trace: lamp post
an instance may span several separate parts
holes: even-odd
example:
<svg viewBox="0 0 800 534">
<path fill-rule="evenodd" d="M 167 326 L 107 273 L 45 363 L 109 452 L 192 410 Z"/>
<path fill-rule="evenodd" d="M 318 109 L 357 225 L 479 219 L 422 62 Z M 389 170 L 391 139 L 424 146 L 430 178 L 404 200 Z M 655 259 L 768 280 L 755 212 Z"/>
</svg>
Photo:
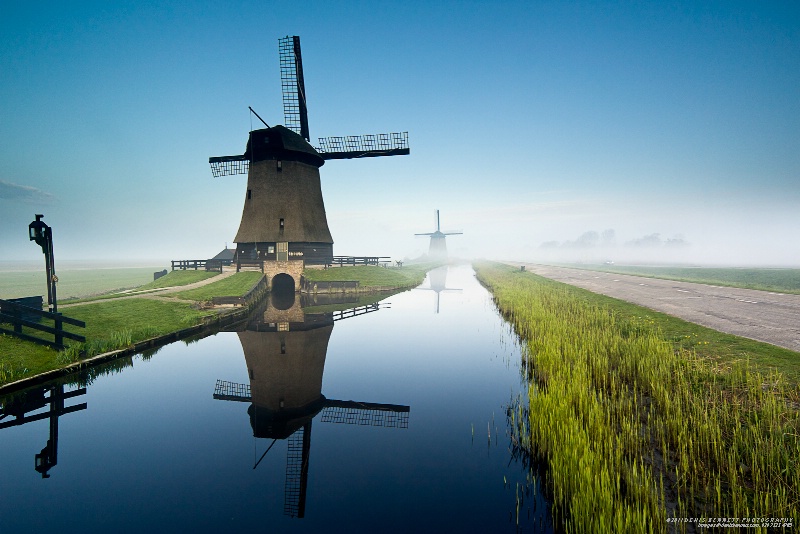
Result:
<svg viewBox="0 0 800 534">
<path fill-rule="evenodd" d="M 48 303 L 51 307 L 51 313 L 57 313 L 56 284 L 58 279 L 55 273 L 52 237 L 52 231 L 50 227 L 41 220 L 43 214 L 35 214 L 36 220 L 29 224 L 29 239 L 40 245 L 45 256 L 46 272 L 48 292 Z"/>
</svg>

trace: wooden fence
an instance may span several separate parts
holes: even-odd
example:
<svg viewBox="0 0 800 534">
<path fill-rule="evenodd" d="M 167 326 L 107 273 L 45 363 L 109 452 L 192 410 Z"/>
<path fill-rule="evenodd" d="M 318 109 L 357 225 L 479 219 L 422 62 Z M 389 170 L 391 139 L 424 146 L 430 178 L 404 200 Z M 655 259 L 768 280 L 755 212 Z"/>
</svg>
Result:
<svg viewBox="0 0 800 534">
<path fill-rule="evenodd" d="M 232 260 L 207 259 L 209 260 L 202 259 L 204 260 L 171 260 L 171 270 L 198 270 L 203 269 L 207 271 L 211 271 L 222 272 L 223 266 L 227 266 L 233 264 Z"/>
<path fill-rule="evenodd" d="M 12 326 L 11 330 L 0 326 L 0 332 L 21 338 L 26 340 L 60 349 L 64 349 L 64 338 L 70 339 L 81 342 L 85 342 L 85 337 L 64 330 L 64 322 L 85 329 L 85 322 L 64 316 L 59 313 L 47 312 L 37 308 L 23 305 L 12 300 L 0 300 L 0 323 L 8 323 Z M 54 342 L 23 332 L 24 327 L 54 335 Z M 42 319 L 53 320 L 53 327 L 41 324 Z"/>
<path fill-rule="evenodd" d="M 372 265 L 377 266 L 382 263 L 387 263 L 392 257 L 365 257 L 343 256 L 333 256 L 331 262 L 327 265 L 332 266 L 345 266 L 368 265 Z"/>
</svg>

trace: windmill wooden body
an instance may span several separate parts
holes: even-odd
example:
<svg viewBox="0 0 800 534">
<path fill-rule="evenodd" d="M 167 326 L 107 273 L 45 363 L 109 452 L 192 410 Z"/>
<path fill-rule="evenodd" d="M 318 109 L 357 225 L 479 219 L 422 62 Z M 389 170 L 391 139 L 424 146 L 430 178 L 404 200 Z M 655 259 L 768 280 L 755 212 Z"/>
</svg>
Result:
<svg viewBox="0 0 800 534">
<path fill-rule="evenodd" d="M 249 403 L 248 413 L 255 438 L 273 439 L 272 443 L 255 463 L 254 468 L 261 462 L 277 440 L 288 440 L 284 503 L 284 515 L 300 518 L 304 517 L 309 466 L 312 422 L 321 412 L 321 422 L 339 423 L 397 428 L 408 428 L 409 406 L 328 399 L 322 393 L 322 381 L 328 345 L 335 321 L 377 311 L 381 306 L 376 303 L 338 312 L 303 315 L 302 320 L 286 321 L 285 310 L 276 310 L 269 307 L 238 334 L 242 346 L 250 380 L 248 385 L 218 380 L 213 395 L 215 399 Z"/>
<path fill-rule="evenodd" d="M 328 265 L 333 260 L 333 239 L 329 229 L 322 195 L 319 170 L 327 160 L 399 155 L 409 154 L 407 132 L 371 135 L 320 138 L 317 148 L 310 145 L 306 97 L 299 36 L 286 37 L 279 40 L 280 64 L 285 121 L 285 126 L 270 126 L 251 110 L 267 128 L 251 131 L 244 154 L 209 158 L 213 177 L 247 173 L 248 180 L 241 220 L 235 239 L 237 267 L 241 268 L 242 262 L 255 262 L 270 277 L 280 273 L 289 274 L 296 283 L 304 265 Z"/>
<path fill-rule="evenodd" d="M 418 233 L 414 235 L 430 236 L 430 242 L 428 256 L 433 259 L 446 259 L 448 255 L 446 244 L 446 235 L 460 235 L 464 232 L 441 232 L 440 227 L 439 211 L 437 208 L 436 213 L 436 231 L 431 233 Z"/>
</svg>

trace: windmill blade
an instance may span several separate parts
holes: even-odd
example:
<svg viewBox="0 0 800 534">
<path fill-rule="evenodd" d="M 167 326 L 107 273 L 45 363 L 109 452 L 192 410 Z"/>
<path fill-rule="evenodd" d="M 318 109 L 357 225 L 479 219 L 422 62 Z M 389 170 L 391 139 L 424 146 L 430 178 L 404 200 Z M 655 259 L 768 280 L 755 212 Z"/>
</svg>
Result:
<svg viewBox="0 0 800 534">
<path fill-rule="evenodd" d="M 449 231 L 445 232 L 441 232 L 441 234 L 446 235 L 463 235 L 463 231 Z"/>
<path fill-rule="evenodd" d="M 279 53 L 282 88 L 285 122 L 285 126 L 302 136 L 306 141 L 310 141 L 307 112 L 306 96 L 305 92 L 301 53 L 299 36 L 287 36 L 279 40 Z"/>
<path fill-rule="evenodd" d="M 224 400 L 250 403 L 252 400 L 250 384 L 236 383 L 217 379 L 216 383 L 213 398 L 217 400 Z"/>
<path fill-rule="evenodd" d="M 334 400 L 328 399 L 322 412 L 322 422 L 327 422 L 399 428 L 408 428 L 409 406 Z"/>
<path fill-rule="evenodd" d="M 304 517 L 307 487 L 310 449 L 311 423 L 310 421 L 289 437 L 288 444 L 285 484 L 284 507 L 284 515 L 300 518 Z"/>
<path fill-rule="evenodd" d="M 339 159 L 351 159 L 355 158 L 406 155 L 410 153 L 408 142 L 408 132 L 395 132 L 391 133 L 359 135 L 355 136 L 319 138 L 319 146 L 315 148 L 324 160 Z"/>
<path fill-rule="evenodd" d="M 435 234 L 435 232 L 431 233 L 416 233 L 413 235 L 422 236 L 431 236 Z"/>
<path fill-rule="evenodd" d="M 249 170 L 249 166 L 250 162 L 246 155 L 238 155 L 234 156 L 210 157 L 209 161 L 211 168 L 213 177 L 217 177 L 241 174 L 247 174 Z"/>
</svg>

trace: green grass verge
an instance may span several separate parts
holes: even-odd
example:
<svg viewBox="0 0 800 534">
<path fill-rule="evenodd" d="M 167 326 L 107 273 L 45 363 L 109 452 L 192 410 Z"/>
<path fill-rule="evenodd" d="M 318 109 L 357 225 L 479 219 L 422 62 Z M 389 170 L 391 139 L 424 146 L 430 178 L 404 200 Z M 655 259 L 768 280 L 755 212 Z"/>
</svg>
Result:
<svg viewBox="0 0 800 534">
<path fill-rule="evenodd" d="M 800 382 L 800 353 L 765 343 L 721 332 L 640 306 L 575 287 L 570 285 L 572 295 L 589 305 L 607 308 L 619 317 L 634 323 L 639 322 L 650 326 L 659 330 L 665 340 L 669 341 L 675 350 L 684 349 L 694 350 L 698 355 L 724 365 L 729 365 L 746 360 L 757 371 L 767 373 L 771 370 L 777 370 L 794 382 Z"/>
<path fill-rule="evenodd" d="M 479 279 L 491 290 L 499 309 L 523 340 L 523 370 L 531 381 L 527 397 L 509 407 L 508 417 L 512 430 L 512 447 L 526 451 L 547 468 L 546 477 L 557 521 L 566 532 L 665 532 L 668 517 L 794 518 L 800 502 L 800 424 L 798 385 L 777 370 L 761 373 L 750 364 L 777 349 L 766 344 L 760 353 L 740 353 L 738 348 L 718 349 L 680 333 L 684 327 L 642 308 L 618 307 L 618 301 L 502 265 L 476 264 Z M 665 325 L 679 334 L 666 336 L 659 326 Z"/>
<path fill-rule="evenodd" d="M 800 294 L 800 269 L 778 268 L 700 268 L 678 267 L 659 267 L 612 265 L 569 265 L 569 267 L 612 273 L 634 275 L 672 280 L 707 284 L 795 294 Z"/>
<path fill-rule="evenodd" d="M 309 281 L 358 281 L 361 289 L 398 288 L 413 287 L 422 283 L 427 272 L 440 264 L 426 263 L 424 264 L 414 264 L 397 267 L 360 266 L 338 267 L 326 269 L 306 269 L 303 274 Z"/>
<path fill-rule="evenodd" d="M 186 300 L 201 301 L 206 301 L 210 300 L 214 297 L 235 296 L 243 296 L 262 278 L 263 274 L 259 272 L 247 271 L 236 273 L 228 277 L 201 287 L 164 296 L 175 297 Z"/>
<path fill-rule="evenodd" d="M 70 308 L 68 316 L 84 321 L 87 328 L 67 327 L 67 330 L 84 335 L 88 341 L 84 344 L 71 342 L 65 351 L 60 352 L 6 335 L 0 337 L 0 385 L 22 378 L 58 368 L 77 360 L 83 351 L 86 357 L 112 350 L 123 348 L 139 341 L 182 329 L 200 323 L 204 317 L 215 313 L 196 310 L 189 304 L 177 302 L 164 302 L 147 299 L 133 298 L 122 300 L 87 304 Z M 32 335 L 42 335 L 30 329 Z"/>
</svg>

